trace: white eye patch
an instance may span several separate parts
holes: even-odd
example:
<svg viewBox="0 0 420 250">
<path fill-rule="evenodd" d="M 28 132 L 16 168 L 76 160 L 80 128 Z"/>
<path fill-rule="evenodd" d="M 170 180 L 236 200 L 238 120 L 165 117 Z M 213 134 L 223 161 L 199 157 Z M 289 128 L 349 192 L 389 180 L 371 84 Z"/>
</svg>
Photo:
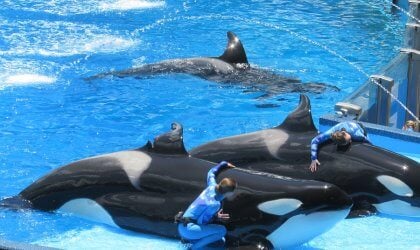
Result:
<svg viewBox="0 0 420 250">
<path fill-rule="evenodd" d="M 412 197 L 413 195 L 413 191 L 409 186 L 399 179 L 398 178 L 386 175 L 381 175 L 377 177 L 377 180 L 388 189 L 388 190 L 397 195 L 407 197 Z"/>
<path fill-rule="evenodd" d="M 258 209 L 259 209 L 264 212 L 271 214 L 280 216 L 288 213 L 295 210 L 301 206 L 302 202 L 295 199 L 286 198 L 282 199 L 279 199 L 265 202 L 258 205 Z"/>
</svg>

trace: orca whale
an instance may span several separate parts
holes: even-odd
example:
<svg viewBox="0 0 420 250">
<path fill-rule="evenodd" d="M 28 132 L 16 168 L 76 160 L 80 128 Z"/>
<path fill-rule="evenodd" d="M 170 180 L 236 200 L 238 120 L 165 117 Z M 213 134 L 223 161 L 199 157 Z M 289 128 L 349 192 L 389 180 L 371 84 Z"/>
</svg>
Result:
<svg viewBox="0 0 420 250">
<path fill-rule="evenodd" d="M 277 74 L 272 71 L 249 66 L 246 54 L 240 39 L 231 31 L 227 32 L 228 42 L 227 46 L 223 54 L 218 57 L 204 57 L 167 60 L 130 69 L 103 73 L 86 78 L 86 80 L 92 80 L 108 76 L 125 77 L 134 77 L 139 78 L 162 74 L 177 73 L 181 73 L 193 75 L 207 80 L 220 83 L 239 84 L 250 88 L 254 91 L 260 91 L 265 93 L 265 96 L 270 96 L 281 93 L 290 92 L 308 92 L 321 93 L 328 89 L 334 91 L 339 91 L 337 87 L 328 85 L 321 83 L 303 83 L 298 79 L 285 77 Z"/>
<path fill-rule="evenodd" d="M 420 218 L 420 164 L 413 160 L 382 148 L 366 143 L 353 142 L 349 148 L 339 148 L 330 142 L 320 146 L 318 158 L 321 163 L 318 170 L 313 173 L 309 170 L 310 160 L 310 145 L 312 138 L 316 136 L 317 132 L 312 119 L 310 101 L 307 96 L 301 94 L 299 106 L 290 113 L 282 124 L 274 128 L 220 139 L 201 145 L 190 151 L 191 156 L 212 161 L 226 160 L 241 168 L 248 169 L 303 179 L 312 179 L 335 184 L 351 196 L 354 203 L 350 217 L 355 217 L 373 214 L 378 212 L 383 215 L 389 215 L 408 218 Z"/>
<path fill-rule="evenodd" d="M 154 143 L 149 142 L 143 147 L 137 149 L 117 152 L 83 159 L 58 168 L 36 181 L 14 197 L 8 198 L 1 202 L 3 207 L 22 207 L 50 211 L 56 210 L 74 213 L 86 218 L 130 230 L 178 238 L 177 226 L 174 222 L 174 217 L 178 212 L 186 209 L 205 187 L 207 172 L 217 164 L 189 156 L 185 149 L 182 138 L 182 126 L 174 122 L 171 131 L 155 138 Z M 223 210 L 231 215 L 231 221 L 226 225 L 228 232 L 226 244 L 233 247 L 244 245 L 249 246 L 255 245 L 280 248 L 301 244 L 324 232 L 346 217 L 352 204 L 350 197 L 335 185 L 311 180 L 299 180 L 275 175 L 240 169 L 228 169 L 217 176 L 218 181 L 225 177 L 232 177 L 239 183 L 234 196 L 224 201 Z"/>
</svg>

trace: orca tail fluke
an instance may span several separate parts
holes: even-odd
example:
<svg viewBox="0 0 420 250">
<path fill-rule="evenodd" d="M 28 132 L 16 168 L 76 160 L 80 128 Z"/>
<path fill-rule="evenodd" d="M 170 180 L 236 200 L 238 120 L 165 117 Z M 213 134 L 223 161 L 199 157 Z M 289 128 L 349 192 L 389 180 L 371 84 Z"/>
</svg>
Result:
<svg viewBox="0 0 420 250">
<path fill-rule="evenodd" d="M 326 84 L 326 85 L 329 89 L 329 90 L 337 92 L 341 91 L 342 90 L 338 87 L 333 85 L 330 85 Z"/>
<path fill-rule="evenodd" d="M 23 210 L 21 209 L 32 209 L 32 204 L 28 201 L 19 196 L 14 196 L 12 197 L 11 197 L 0 200 L 0 209 Z"/>
</svg>

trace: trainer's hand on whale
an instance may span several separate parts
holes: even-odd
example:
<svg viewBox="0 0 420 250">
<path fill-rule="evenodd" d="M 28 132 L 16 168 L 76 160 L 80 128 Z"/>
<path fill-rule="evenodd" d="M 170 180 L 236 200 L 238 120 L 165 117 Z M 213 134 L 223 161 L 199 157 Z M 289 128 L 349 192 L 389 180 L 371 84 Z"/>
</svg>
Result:
<svg viewBox="0 0 420 250">
<path fill-rule="evenodd" d="M 230 215 L 226 213 L 223 213 L 223 209 L 220 209 L 217 214 L 217 218 L 219 221 L 223 221 L 225 222 L 229 220 L 230 219 Z"/>
<path fill-rule="evenodd" d="M 219 164 L 221 165 L 223 171 L 224 170 L 234 168 L 236 167 L 234 165 L 230 163 L 225 161 L 221 161 Z"/>
<path fill-rule="evenodd" d="M 313 159 L 309 168 L 311 171 L 311 172 L 315 172 L 317 170 L 317 166 L 321 164 L 320 163 L 316 158 L 314 161 Z"/>
<path fill-rule="evenodd" d="M 235 168 L 236 166 L 228 162 L 227 165 L 228 168 Z"/>
</svg>

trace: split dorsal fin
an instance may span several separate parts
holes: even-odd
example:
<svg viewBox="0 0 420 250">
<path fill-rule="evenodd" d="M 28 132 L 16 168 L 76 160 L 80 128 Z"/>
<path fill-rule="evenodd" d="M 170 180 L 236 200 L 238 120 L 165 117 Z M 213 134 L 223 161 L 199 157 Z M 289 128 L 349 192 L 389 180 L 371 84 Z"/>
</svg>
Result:
<svg viewBox="0 0 420 250">
<path fill-rule="evenodd" d="M 166 154 L 176 154 L 189 155 L 184 146 L 183 139 L 183 128 L 181 124 L 175 122 L 171 124 L 171 131 L 165 133 L 156 137 L 155 138 L 153 144 L 149 142 L 143 147 L 152 152 Z"/>
<path fill-rule="evenodd" d="M 249 65 L 245 51 L 241 42 L 237 36 L 232 32 L 228 30 L 227 35 L 228 39 L 228 43 L 224 53 L 218 58 L 226 62 L 233 64 L 244 64 Z"/>
<path fill-rule="evenodd" d="M 310 99 L 306 95 L 300 94 L 300 100 L 299 104 L 296 109 L 291 112 L 283 122 L 282 124 L 275 128 L 280 128 L 286 130 L 296 132 L 317 131 L 312 119 Z"/>
</svg>

